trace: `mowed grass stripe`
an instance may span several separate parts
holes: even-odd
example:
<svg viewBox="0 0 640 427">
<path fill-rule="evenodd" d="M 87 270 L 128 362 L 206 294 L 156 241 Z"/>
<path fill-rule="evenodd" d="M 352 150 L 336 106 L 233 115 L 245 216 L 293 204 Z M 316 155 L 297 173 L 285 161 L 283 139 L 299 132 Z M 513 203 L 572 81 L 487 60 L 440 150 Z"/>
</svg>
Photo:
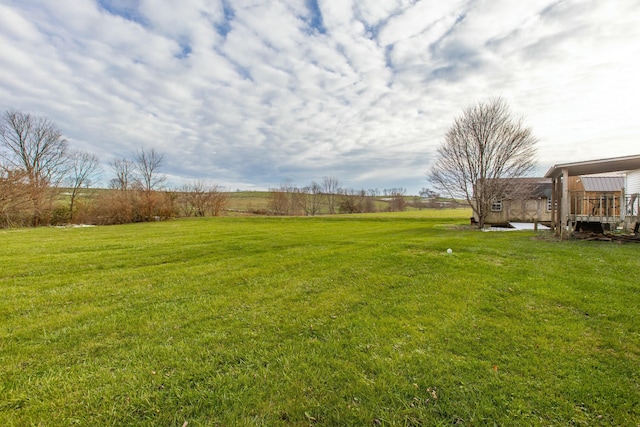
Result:
<svg viewBox="0 0 640 427">
<path fill-rule="evenodd" d="M 216 218 L 108 227 L 1 231 L 0 316 L 0 419 L 6 425 L 184 425 L 351 425 L 637 425 L 640 421 L 640 354 L 639 313 L 640 263 L 637 246 L 587 242 L 556 242 L 548 235 L 529 232 L 484 233 L 462 227 L 469 215 L 467 211 L 425 211 L 408 213 L 310 218 Z"/>
</svg>

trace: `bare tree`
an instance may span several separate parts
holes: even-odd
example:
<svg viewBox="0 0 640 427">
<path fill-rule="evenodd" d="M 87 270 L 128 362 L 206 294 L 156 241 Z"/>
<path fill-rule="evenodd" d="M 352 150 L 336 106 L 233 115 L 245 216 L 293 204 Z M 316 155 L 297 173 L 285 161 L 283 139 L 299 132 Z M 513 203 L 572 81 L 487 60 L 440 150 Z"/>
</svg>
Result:
<svg viewBox="0 0 640 427">
<path fill-rule="evenodd" d="M 370 195 L 371 190 L 367 191 L 363 189 L 359 190 L 349 189 L 341 189 L 338 205 L 340 213 L 366 213 L 375 211 L 374 199 Z"/>
<path fill-rule="evenodd" d="M 219 216 L 228 203 L 228 195 L 221 186 L 208 184 L 200 180 L 193 182 L 182 187 L 181 201 L 183 213 L 187 216 L 205 217 L 208 213 L 214 216 Z"/>
<path fill-rule="evenodd" d="M 340 183 L 338 179 L 334 177 L 323 177 L 322 186 L 327 202 L 328 206 L 328 210 L 330 214 L 335 214 L 336 202 L 337 198 L 340 192 Z"/>
<path fill-rule="evenodd" d="M 306 214 L 312 216 L 318 215 L 320 212 L 323 198 L 322 194 L 323 190 L 322 186 L 318 182 L 312 181 L 310 185 L 302 190 L 307 196 L 307 203 L 305 203 L 306 210 Z"/>
<path fill-rule="evenodd" d="M 376 190 L 370 190 L 365 191 L 364 189 L 360 191 L 360 200 L 361 198 L 360 207 L 360 211 L 363 213 L 370 213 L 376 211 L 375 200 L 375 194 L 374 196 Z"/>
<path fill-rule="evenodd" d="M 353 189 L 340 189 L 340 195 L 338 201 L 338 206 L 340 213 L 356 213 L 360 212 L 359 202 L 360 196 L 359 192 Z"/>
<path fill-rule="evenodd" d="M 137 152 L 135 156 L 135 168 L 139 175 L 141 188 L 144 198 L 144 203 L 145 209 L 144 215 L 148 220 L 152 219 L 155 203 L 158 199 L 153 196 L 153 192 L 159 189 L 162 184 L 166 181 L 166 176 L 160 172 L 164 162 L 164 155 L 153 149 L 142 149 Z"/>
<path fill-rule="evenodd" d="M 207 194 L 204 182 L 199 180 L 182 186 L 180 200 L 182 215 L 189 216 L 203 217 L 206 215 L 207 199 Z"/>
<path fill-rule="evenodd" d="M 389 210 L 393 212 L 398 212 L 405 211 L 407 206 L 406 193 L 406 189 L 401 187 L 395 188 L 385 189 L 384 192 L 385 197 L 389 200 Z"/>
<path fill-rule="evenodd" d="M 222 187 L 217 185 L 213 185 L 209 187 L 208 192 L 211 197 L 210 211 L 213 216 L 220 216 L 227 207 L 229 202 L 229 195 L 227 191 Z"/>
<path fill-rule="evenodd" d="M 132 189 L 141 187 L 135 175 L 135 164 L 130 160 L 126 158 L 116 158 L 109 163 L 113 177 L 109 183 L 109 187 L 117 191 L 101 194 L 98 198 L 96 205 L 96 210 L 100 212 L 99 217 L 96 222 L 102 224 L 119 224 L 142 220 L 139 207 L 139 194 Z"/>
<path fill-rule="evenodd" d="M 135 166 L 131 161 L 125 158 L 118 159 L 114 159 L 110 164 L 114 177 L 110 182 L 110 188 L 124 191 L 131 189 L 135 181 L 134 170 Z"/>
<path fill-rule="evenodd" d="M 25 171 L 8 169 L 0 165 L 0 228 L 7 228 L 24 225 L 25 217 L 31 218 L 30 206 L 31 206 L 29 194 L 30 195 L 27 177 Z"/>
<path fill-rule="evenodd" d="M 73 222 L 75 208 L 77 200 L 82 188 L 88 188 L 94 181 L 98 179 L 101 171 L 99 160 L 97 156 L 81 151 L 74 151 L 69 154 L 70 165 L 67 180 L 70 190 L 69 221 Z"/>
<path fill-rule="evenodd" d="M 429 199 L 435 199 L 440 197 L 439 193 L 429 188 L 423 187 L 419 192 L 419 196 Z"/>
<path fill-rule="evenodd" d="M 461 198 L 467 201 L 478 218 L 478 226 L 482 228 L 493 202 L 504 197 L 508 184 L 508 180 L 498 179 L 520 177 L 531 171 L 535 167 L 536 141 L 530 128 L 525 126 L 522 119 L 513 119 L 506 103 L 501 98 L 495 98 L 485 102 L 481 102 L 464 110 L 462 115 L 456 119 L 446 135 L 444 144 L 438 148 L 436 161 L 429 173 L 429 178 L 438 190 L 448 194 L 453 198 Z"/>
<path fill-rule="evenodd" d="M 280 188 L 272 189 L 270 190 L 269 201 L 269 206 L 272 212 L 277 215 L 298 215 L 305 212 L 306 196 L 303 190 L 296 187 L 292 180 L 287 178 L 281 185 Z"/>
<path fill-rule="evenodd" d="M 270 189 L 268 205 L 269 209 L 273 214 L 278 215 L 289 215 L 289 201 L 286 193 L 282 191 L 278 188 Z"/>
<path fill-rule="evenodd" d="M 65 175 L 68 166 L 67 149 L 68 145 L 60 130 L 48 119 L 34 116 L 14 110 L 7 110 L 0 123 L 0 156 L 4 161 L 5 167 L 14 170 L 25 172 L 28 183 L 32 207 L 32 225 L 39 225 L 46 211 L 50 209 L 55 195 L 54 191 L 59 185 Z"/>
<path fill-rule="evenodd" d="M 148 192 L 159 189 L 162 184 L 166 181 L 166 176 L 160 172 L 160 170 L 164 164 L 164 155 L 153 149 L 142 149 L 137 152 L 135 156 L 135 168 L 139 175 L 143 191 Z"/>
</svg>

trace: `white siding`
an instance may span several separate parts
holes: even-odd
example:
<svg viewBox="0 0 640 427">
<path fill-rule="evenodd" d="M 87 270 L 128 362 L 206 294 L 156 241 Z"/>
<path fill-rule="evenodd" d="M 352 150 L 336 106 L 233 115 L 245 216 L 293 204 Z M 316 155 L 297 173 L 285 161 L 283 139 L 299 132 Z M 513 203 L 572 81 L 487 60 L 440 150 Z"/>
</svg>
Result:
<svg viewBox="0 0 640 427">
<path fill-rule="evenodd" d="M 626 177 L 626 186 L 625 190 L 626 194 L 631 194 L 640 193 L 640 169 L 636 170 L 627 172 Z"/>
</svg>

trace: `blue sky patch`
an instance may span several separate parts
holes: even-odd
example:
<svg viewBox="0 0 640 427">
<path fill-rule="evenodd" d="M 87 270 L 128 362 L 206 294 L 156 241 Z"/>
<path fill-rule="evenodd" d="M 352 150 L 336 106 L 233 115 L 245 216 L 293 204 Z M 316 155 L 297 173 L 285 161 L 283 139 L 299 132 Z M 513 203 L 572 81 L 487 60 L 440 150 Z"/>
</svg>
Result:
<svg viewBox="0 0 640 427">
<path fill-rule="evenodd" d="M 310 17 L 307 21 L 310 28 L 311 28 L 311 32 L 316 32 L 322 34 L 326 34 L 326 28 L 324 24 L 322 12 L 321 11 L 317 0 L 306 0 L 305 2 L 308 9 L 310 13 Z"/>
<path fill-rule="evenodd" d="M 176 55 L 175 56 L 176 58 L 181 59 L 187 58 L 192 51 L 192 49 L 190 45 L 186 43 L 181 43 L 180 46 L 181 47 L 181 51 Z"/>
<path fill-rule="evenodd" d="M 224 22 L 215 25 L 216 30 L 222 37 L 226 37 L 231 30 L 231 23 L 235 16 L 235 12 L 227 0 L 223 0 L 223 4 Z"/>
<path fill-rule="evenodd" d="M 138 23 L 145 26 L 145 21 L 138 12 L 139 1 L 135 0 L 134 1 L 114 0 L 98 0 L 98 4 L 99 8 L 115 16 L 118 16 L 126 20 Z"/>
</svg>

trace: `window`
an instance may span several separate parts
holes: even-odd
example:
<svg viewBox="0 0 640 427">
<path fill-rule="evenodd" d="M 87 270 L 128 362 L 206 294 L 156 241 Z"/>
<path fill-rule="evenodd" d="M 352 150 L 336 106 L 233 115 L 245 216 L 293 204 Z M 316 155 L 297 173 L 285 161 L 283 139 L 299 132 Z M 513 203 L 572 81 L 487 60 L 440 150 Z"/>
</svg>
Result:
<svg viewBox="0 0 640 427">
<path fill-rule="evenodd" d="M 497 201 L 493 201 L 491 207 L 491 211 L 495 212 L 499 212 L 502 211 L 502 200 L 495 200 Z"/>
<path fill-rule="evenodd" d="M 546 208 L 549 213 L 552 209 L 552 200 L 551 198 L 547 198 L 547 206 Z M 557 206 L 557 202 L 556 200 L 554 204 L 556 208 Z"/>
</svg>

